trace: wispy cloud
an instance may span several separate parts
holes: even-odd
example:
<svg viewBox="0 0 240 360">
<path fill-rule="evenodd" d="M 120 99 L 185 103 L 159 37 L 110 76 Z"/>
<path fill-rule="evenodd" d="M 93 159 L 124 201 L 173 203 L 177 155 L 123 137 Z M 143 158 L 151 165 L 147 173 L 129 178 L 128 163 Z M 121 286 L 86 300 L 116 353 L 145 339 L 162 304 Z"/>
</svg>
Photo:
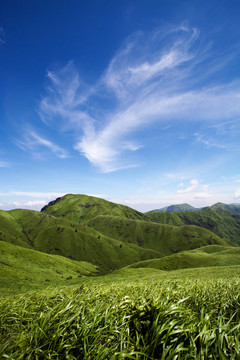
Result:
<svg viewBox="0 0 240 360">
<path fill-rule="evenodd" d="M 41 192 L 17 191 L 11 191 L 10 194 L 18 196 L 24 196 L 28 197 L 37 198 L 51 199 L 62 196 L 65 194 L 63 193 L 54 192 L 50 192 L 44 193 L 46 192 Z"/>
<path fill-rule="evenodd" d="M 78 151 L 103 172 L 110 172 L 122 168 L 136 166 L 140 163 L 129 155 L 137 152 L 145 144 L 138 140 L 134 140 L 134 133 L 140 128 L 147 127 L 158 122 L 166 122 L 167 127 L 169 119 L 176 121 L 197 121 L 216 122 L 240 118 L 240 81 L 236 80 L 226 84 L 207 85 L 203 88 L 202 81 L 205 69 L 210 73 L 216 71 L 214 67 L 208 69 L 212 62 L 207 61 L 210 49 L 208 44 L 205 51 L 198 46 L 199 33 L 197 29 L 180 26 L 163 31 L 163 29 L 148 33 L 138 32 L 127 38 L 99 80 L 94 85 L 88 86 L 82 82 L 73 62 L 58 71 L 49 71 L 47 75 L 50 82 L 47 96 L 42 99 L 40 109 L 40 115 L 43 121 L 47 123 L 61 120 L 61 129 L 66 130 L 72 130 L 76 138 L 73 148 Z M 35 137 L 36 141 L 58 153 L 60 152 L 50 145 Z"/>
<path fill-rule="evenodd" d="M 36 208 L 34 209 L 43 207 L 46 203 L 44 200 L 31 200 L 29 201 L 24 200 L 20 201 L 10 201 L 8 202 L 4 205 L 6 209 L 21 208 L 27 208 L 31 209 L 34 208 Z"/>
<path fill-rule="evenodd" d="M 195 133 L 195 140 L 200 143 L 206 145 L 206 147 L 211 148 L 211 147 L 226 150 L 240 151 L 239 137 L 240 135 L 239 118 L 238 118 L 231 121 L 227 121 L 221 122 L 221 120 L 218 124 L 214 124 L 210 126 L 206 126 L 205 129 Z"/>
<path fill-rule="evenodd" d="M 55 144 L 49 140 L 39 135 L 34 131 L 30 130 L 30 131 L 27 130 L 24 136 L 24 139 L 22 140 L 17 141 L 17 145 L 23 149 L 29 149 L 36 153 L 36 151 L 40 148 L 44 148 L 49 150 L 53 153 L 58 157 L 62 159 L 69 157 L 67 151 Z M 38 155 L 39 157 L 39 152 Z"/>
<path fill-rule="evenodd" d="M 3 193 L 0 193 L 0 196 L 4 198 L 4 202 L 3 200 L 0 205 L 3 209 L 7 210 L 15 208 L 24 208 L 36 210 L 39 210 L 50 201 L 62 196 L 66 194 L 58 192 L 51 192 L 17 191 L 13 190 L 11 191 L 7 191 Z"/>
<path fill-rule="evenodd" d="M 180 183 L 179 185 L 180 189 L 177 190 L 177 193 L 188 193 L 194 191 L 199 185 L 199 181 L 196 179 L 192 179 L 190 182 L 190 186 L 186 187 L 188 188 L 182 188 L 184 187 L 184 183 Z"/>
<path fill-rule="evenodd" d="M 209 186 L 205 184 L 201 184 L 198 179 L 191 179 L 190 182 L 189 186 L 185 187 L 185 185 L 182 181 L 178 186 L 179 188 L 176 193 L 179 194 L 191 194 L 193 200 L 196 199 L 206 199 L 212 196 L 209 192 Z"/>
<path fill-rule="evenodd" d="M 234 198 L 236 199 L 240 199 L 240 189 L 239 190 L 238 188 L 234 194 Z"/>
</svg>

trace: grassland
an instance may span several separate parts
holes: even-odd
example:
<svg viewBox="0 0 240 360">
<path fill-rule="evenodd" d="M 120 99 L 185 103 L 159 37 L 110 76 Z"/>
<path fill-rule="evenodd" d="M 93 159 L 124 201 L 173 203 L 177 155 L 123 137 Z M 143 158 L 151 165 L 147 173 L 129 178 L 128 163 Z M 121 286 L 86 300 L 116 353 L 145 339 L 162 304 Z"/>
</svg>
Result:
<svg viewBox="0 0 240 360">
<path fill-rule="evenodd" d="M 153 259 L 139 262 L 129 265 L 129 267 L 136 268 L 152 268 L 169 271 L 173 270 L 203 267 L 226 266 L 236 265 L 240 265 L 240 249 L 239 247 L 213 246 L 205 246 L 201 248 L 190 251 L 184 251 L 168 256 L 163 257 L 159 259 Z"/>
<path fill-rule="evenodd" d="M 98 274 L 97 267 L 87 262 L 73 261 L 61 256 L 47 254 L 15 245 L 6 242 L 0 241 L 0 288 L 2 294 L 8 294 L 17 293 L 22 290 L 22 291 L 33 290 L 37 288 L 44 288 L 47 286 L 56 286 L 56 284 L 62 286 L 71 279 L 78 279 L 82 276 L 88 276 Z"/>
<path fill-rule="evenodd" d="M 231 245 L 228 241 L 220 238 L 208 230 L 206 229 L 195 226 L 176 226 L 160 224 L 143 221 L 121 218 L 114 216 L 97 216 L 88 221 L 90 227 L 107 236 L 113 238 L 120 240 L 125 243 L 131 242 L 140 247 L 158 251 L 160 256 L 168 255 L 173 253 L 196 248 L 206 245 L 210 245 L 214 244 L 221 245 Z"/>
<path fill-rule="evenodd" d="M 59 216 L 59 217 L 30 210 L 19 209 L 8 211 L 0 211 L 0 241 L 3 241 L 31 249 L 54 255 L 60 255 L 72 260 L 85 261 L 92 263 L 97 266 L 101 273 L 106 273 L 137 261 L 153 258 L 160 256 L 158 252 L 153 249 L 148 249 L 142 248 L 132 243 L 127 243 L 123 248 L 121 240 L 105 236 L 89 226 L 71 221 L 65 217 Z"/>
<path fill-rule="evenodd" d="M 155 211 L 149 212 L 145 214 L 149 220 L 159 223 L 163 224 L 167 224 L 176 226 L 191 225 L 199 226 L 207 229 L 219 236 L 223 238 L 227 239 L 236 245 L 240 246 L 240 206 L 228 205 L 219 203 L 212 206 L 201 209 L 197 211 L 175 211 L 171 212 L 159 211 Z"/>
<path fill-rule="evenodd" d="M 206 229 L 194 226 L 177 226 L 155 223 L 149 220 L 146 215 L 128 207 L 97 198 L 84 195 L 73 195 L 69 194 L 52 202 L 40 212 L 29 210 L 19 209 L 8 211 L 0 211 L 0 240 L 34 250 L 40 251 L 48 254 L 64 256 L 69 259 L 88 262 L 98 267 L 98 271 L 104 274 L 136 262 L 158 258 L 182 251 L 190 250 L 202 246 L 214 244 L 230 246 L 229 242 Z"/>
<path fill-rule="evenodd" d="M 42 212 L 21 209 L 0 212 L 0 358 L 15 360 L 66 360 L 99 360 L 138 359 L 142 360 L 229 359 L 240 360 L 240 249 L 222 236 L 232 229 L 229 236 L 237 238 L 239 213 L 235 207 L 226 208 L 222 203 L 202 213 L 198 211 L 184 213 L 164 213 L 166 225 L 159 222 L 163 212 L 142 214 L 130 208 L 85 195 L 67 195 L 45 206 Z M 190 222 L 201 223 L 204 227 L 194 226 Z"/>
<path fill-rule="evenodd" d="M 240 353 L 240 286 L 239 282 L 240 266 L 223 267 L 182 270 L 167 272 L 154 269 L 122 269 L 106 276 L 94 278 L 80 278 L 77 283 L 62 287 L 58 287 L 16 296 L 1 298 L 0 303 L 0 358 L 5 359 L 105 359 L 200 359 L 239 359 Z"/>
</svg>

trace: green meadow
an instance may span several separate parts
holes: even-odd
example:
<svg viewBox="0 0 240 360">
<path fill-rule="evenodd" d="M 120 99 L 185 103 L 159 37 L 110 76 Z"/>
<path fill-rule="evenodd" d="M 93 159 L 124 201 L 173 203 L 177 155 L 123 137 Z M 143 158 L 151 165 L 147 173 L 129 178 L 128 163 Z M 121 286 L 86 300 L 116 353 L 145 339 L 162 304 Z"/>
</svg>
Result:
<svg viewBox="0 0 240 360">
<path fill-rule="evenodd" d="M 187 269 L 168 272 L 154 269 L 123 269 L 111 274 L 99 277 L 83 277 L 60 284 L 36 291 L 19 292 L 14 295 L 2 297 L 0 303 L 0 356 L 4 359 L 196 359 L 239 359 L 240 353 L 239 335 L 240 331 L 240 266 L 228 266 L 211 268 Z"/>
<path fill-rule="evenodd" d="M 24 359 L 77 359 L 144 359 L 158 360 L 167 359 L 240 359 L 240 250 L 237 241 L 233 241 L 218 229 L 218 234 L 208 229 L 217 221 L 215 216 L 209 223 L 209 227 L 183 223 L 161 223 L 159 218 L 149 219 L 164 213 L 179 217 L 179 211 L 170 213 L 159 211 L 143 214 L 127 207 L 84 195 L 66 195 L 43 208 L 41 212 L 20 209 L 0 212 L 0 359 Z M 223 224 L 227 217 L 234 219 L 231 234 L 238 234 L 237 222 L 239 218 L 238 207 L 228 209 L 219 205 L 205 211 L 222 213 Z M 181 217 L 200 213 L 195 209 L 191 212 L 186 206 L 187 212 L 181 212 Z"/>
</svg>

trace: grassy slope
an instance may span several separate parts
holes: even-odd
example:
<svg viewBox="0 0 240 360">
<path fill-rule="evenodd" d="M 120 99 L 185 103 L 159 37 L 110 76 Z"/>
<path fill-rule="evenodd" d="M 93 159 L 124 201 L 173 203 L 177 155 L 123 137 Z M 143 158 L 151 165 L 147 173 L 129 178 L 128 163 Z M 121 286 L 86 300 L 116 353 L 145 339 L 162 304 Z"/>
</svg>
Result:
<svg viewBox="0 0 240 360">
<path fill-rule="evenodd" d="M 26 236 L 23 232 L 22 226 L 21 226 L 11 214 L 11 213 L 1 210 L 0 211 L 0 240 L 9 242 L 18 245 L 25 247 L 31 248 L 31 244 L 28 244 L 28 240 Z"/>
<path fill-rule="evenodd" d="M 130 242 L 145 248 L 156 250 L 163 256 L 182 251 L 196 248 L 201 246 L 213 244 L 222 245 L 231 245 L 226 240 L 222 239 L 205 229 L 194 226 L 184 226 L 178 227 L 169 225 L 165 225 L 135 220 L 127 219 L 111 216 L 98 216 L 89 221 L 88 224 L 93 228 L 107 236 L 124 241 L 124 243 Z"/>
<path fill-rule="evenodd" d="M 77 223 L 83 223 L 92 218 L 99 215 L 105 215 L 118 216 L 126 218 L 142 220 L 147 219 L 145 215 L 129 207 L 122 205 L 113 203 L 106 200 L 95 197 L 84 195 L 77 195 L 69 194 L 64 196 L 57 201 L 52 205 L 47 206 L 41 210 L 45 213 L 51 214 L 55 216 L 61 216 Z"/>
<path fill-rule="evenodd" d="M 136 245 L 132 244 L 126 244 L 123 248 L 121 240 L 107 237 L 101 234 L 97 231 L 86 225 L 79 224 L 62 217 L 56 217 L 51 215 L 30 210 L 16 209 L 18 210 L 12 210 L 6 215 L 11 217 L 13 223 L 18 225 L 22 231 L 21 235 L 25 245 L 40 251 L 52 254 L 61 255 L 71 259 L 90 262 L 98 266 L 102 273 L 105 273 L 140 260 L 159 257 L 158 251 L 143 249 Z M 8 241 L 7 237 L 3 240 Z M 17 244 L 22 245 L 19 241 Z"/>
<path fill-rule="evenodd" d="M 207 229 L 219 236 L 229 240 L 234 244 L 240 245 L 240 214 L 232 210 L 230 211 L 225 208 L 220 208 L 216 206 L 204 208 L 196 212 L 176 212 L 168 213 L 160 211 L 158 212 L 150 212 L 145 215 L 152 221 L 164 224 L 169 224 L 178 226 L 185 225 L 194 225 L 202 227 Z"/>
<path fill-rule="evenodd" d="M 225 266 L 240 265 L 240 248 L 223 246 L 218 246 L 214 245 L 200 248 L 195 250 L 189 251 L 184 251 L 180 253 L 158 259 L 149 260 L 133 264 L 128 267 L 137 268 L 153 268 L 163 270 L 173 270 L 191 268 L 204 267 L 221 266 Z"/>
<path fill-rule="evenodd" d="M 114 274 L 94 279 L 80 278 L 78 284 L 49 291 L 49 288 L 44 291 L 4 298 L 0 295 L 0 358 L 17 359 L 92 359 L 96 360 L 137 359 L 239 359 L 239 337 L 240 325 L 239 298 L 240 286 L 239 282 L 240 266 L 230 266 L 232 267 L 191 269 L 168 272 L 151 269 L 123 269 Z"/>
<path fill-rule="evenodd" d="M 70 278 L 77 278 L 83 275 L 93 275 L 97 273 L 96 266 L 86 262 L 72 261 L 61 256 L 46 254 L 34 250 L 11 244 L 6 242 L 0 241 L 0 283 L 1 291 L 7 290 L 7 292 L 19 289 L 20 287 L 34 288 L 34 286 L 46 286 L 50 284 L 49 281 L 55 285 Z"/>
<path fill-rule="evenodd" d="M 163 211 L 167 212 L 182 211 L 197 211 L 198 209 L 188 204 L 184 203 L 185 204 L 181 204 L 171 205 L 160 209 L 152 210 L 155 211 Z"/>
<path fill-rule="evenodd" d="M 225 241 L 207 230 L 194 226 L 185 226 L 179 227 L 157 224 L 150 221 L 143 221 L 146 216 L 128 207 L 112 203 L 105 200 L 84 195 L 67 195 L 46 206 L 42 212 L 18 209 L 7 212 L 0 211 L 0 239 L 12 243 L 47 253 L 61 255 L 74 260 L 86 261 L 97 265 L 103 274 L 139 261 L 162 257 L 170 254 L 211 244 L 230 245 Z"/>
</svg>

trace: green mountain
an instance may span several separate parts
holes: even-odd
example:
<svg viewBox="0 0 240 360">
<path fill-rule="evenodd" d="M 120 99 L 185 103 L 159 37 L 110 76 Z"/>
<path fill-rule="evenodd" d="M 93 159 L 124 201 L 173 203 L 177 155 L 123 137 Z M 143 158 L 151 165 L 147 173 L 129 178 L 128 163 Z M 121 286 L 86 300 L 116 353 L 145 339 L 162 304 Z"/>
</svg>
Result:
<svg viewBox="0 0 240 360">
<path fill-rule="evenodd" d="M 136 263 L 128 266 L 128 268 L 151 268 L 169 271 L 180 269 L 194 268 L 201 267 L 225 266 L 240 265 L 240 248 L 223 246 L 210 245 L 197 249 L 189 251 L 185 251 L 158 259 L 148 260 Z"/>
<path fill-rule="evenodd" d="M 70 260 L 62 256 L 46 254 L 35 250 L 29 249 L 3 241 L 0 241 L 0 288 L 5 289 L 9 292 L 16 292 L 18 287 L 18 289 L 27 284 L 29 288 L 34 288 L 35 285 L 39 286 L 40 283 L 47 285 L 55 284 L 59 283 L 63 285 L 66 284 L 66 280 L 77 279 L 82 276 L 88 276 L 97 274 L 97 270 L 95 266 L 87 262 Z"/>
<path fill-rule="evenodd" d="M 0 217 L 0 240 L 50 254 L 54 254 L 64 256 L 70 259 L 89 262 L 97 266 L 102 273 L 105 273 L 129 264 L 136 261 L 158 257 L 159 252 L 149 249 L 143 249 L 131 243 L 127 244 L 122 248 L 122 241 L 114 238 L 110 238 L 105 236 L 89 226 L 72 222 L 65 217 L 59 216 L 59 217 L 31 210 L 26 210 L 19 209 L 6 212 L 1 210 Z"/>
<path fill-rule="evenodd" d="M 197 211 L 198 209 L 188 204 L 184 203 L 185 204 L 180 204 L 172 205 L 159 209 L 151 210 L 154 212 L 163 211 L 167 212 L 182 211 L 188 212 L 189 211 Z"/>
<path fill-rule="evenodd" d="M 126 219 L 112 216 L 98 216 L 88 221 L 90 227 L 107 236 L 121 241 L 125 244 L 132 243 L 142 248 L 151 249 L 156 251 L 159 253 L 159 257 L 186 250 L 197 248 L 201 246 L 213 244 L 222 245 L 231 245 L 227 241 L 218 237 L 208 230 L 195 226 L 180 226 L 180 227 L 130 219 Z"/>
<path fill-rule="evenodd" d="M 186 212 L 182 211 L 178 212 L 172 212 L 168 213 L 163 211 L 152 211 L 145 214 L 151 221 L 163 224 L 167 224 L 176 226 L 191 225 L 199 226 L 207 229 L 211 231 L 217 235 L 223 238 L 227 239 L 236 245 L 240 245 L 240 205 L 227 205 L 218 203 L 210 207 L 206 207 L 194 212 Z"/>
<path fill-rule="evenodd" d="M 220 209 L 209 209 L 206 221 L 207 226 L 200 227 L 195 225 L 202 225 L 201 221 L 196 221 L 197 217 L 201 215 L 201 211 L 193 212 L 154 212 L 143 214 L 133 209 L 98 198 L 85 195 L 75 195 L 69 194 L 55 200 L 46 205 L 40 212 L 31 210 L 17 209 L 9 211 L 0 211 L 0 241 L 24 248 L 52 255 L 59 255 L 71 260 L 84 261 L 96 266 L 99 273 L 105 274 L 117 269 L 142 261 L 155 259 L 194 249 L 208 245 L 231 246 L 231 244 L 227 239 L 228 232 L 223 229 L 217 234 L 209 230 L 215 229 L 213 225 L 222 219 L 218 212 L 225 212 L 236 221 L 238 214 Z M 212 218 L 217 212 L 218 218 Z M 183 216 L 190 216 L 191 221 Z M 165 216 L 165 220 L 161 217 Z"/>
<path fill-rule="evenodd" d="M 224 210 L 229 212 L 233 214 L 240 214 L 240 205 L 238 205 L 234 204 L 236 205 L 231 204 L 233 205 L 229 205 L 222 203 L 219 202 L 215 204 L 210 207 L 214 209 Z"/>
<path fill-rule="evenodd" d="M 128 207 L 123 205 L 116 204 L 112 202 L 106 200 L 91 196 L 83 195 L 78 195 L 68 194 L 53 201 L 49 203 L 49 204 L 42 208 L 41 212 L 55 216 L 60 216 L 75 222 L 76 223 L 83 223 L 91 219 L 96 216 L 100 215 L 104 215 L 117 216 L 132 219 L 143 220 L 147 220 L 144 214 Z"/>
</svg>

